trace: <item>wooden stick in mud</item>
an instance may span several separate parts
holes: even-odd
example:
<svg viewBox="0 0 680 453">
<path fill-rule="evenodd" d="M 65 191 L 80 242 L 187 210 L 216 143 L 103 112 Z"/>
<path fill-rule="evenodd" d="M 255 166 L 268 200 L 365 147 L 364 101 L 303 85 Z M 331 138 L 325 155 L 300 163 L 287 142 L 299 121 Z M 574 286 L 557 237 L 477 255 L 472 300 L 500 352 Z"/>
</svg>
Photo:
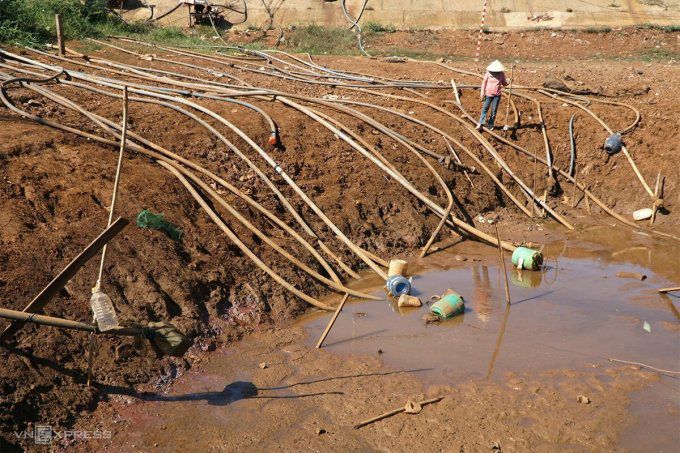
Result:
<svg viewBox="0 0 680 453">
<path fill-rule="evenodd" d="M 663 201 L 663 189 L 665 178 L 661 178 L 661 174 L 662 173 L 658 172 L 656 182 L 654 193 L 655 197 L 653 204 L 652 211 L 652 215 L 650 219 L 650 227 L 654 223 L 656 215 L 658 208 L 662 205 Z M 661 183 L 661 187 L 659 186 Z"/>
<path fill-rule="evenodd" d="M 65 43 L 63 35 L 63 28 L 62 19 L 59 14 L 55 14 L 55 19 L 57 39 L 57 44 L 60 55 L 65 55 Z"/>
<path fill-rule="evenodd" d="M 590 190 L 590 186 L 588 186 L 584 192 L 584 199 L 586 206 L 588 214 L 591 215 L 592 213 L 591 206 L 589 200 L 588 194 L 586 193 Z"/>
<path fill-rule="evenodd" d="M 507 306 L 511 305 L 509 286 L 506 268 L 504 258 L 504 254 L 502 249 L 499 245 L 499 257 L 504 277 L 505 285 L 505 295 Z M 500 237 L 498 228 L 497 223 L 494 223 L 498 244 L 500 244 Z"/>
<path fill-rule="evenodd" d="M 405 410 L 405 407 L 401 407 L 384 413 L 375 417 L 366 420 L 354 426 L 354 429 L 358 429 L 362 427 L 372 423 L 392 416 L 402 412 Z M 418 402 L 419 406 L 425 406 L 425 405 L 438 402 L 445 398 L 445 395 L 440 397 L 434 398 Z"/>
<path fill-rule="evenodd" d="M 680 291 L 680 287 L 671 287 L 667 288 L 662 288 L 657 290 L 658 293 L 666 293 L 671 292 Z"/>
<path fill-rule="evenodd" d="M 346 301 L 348 300 L 349 294 L 346 293 L 337 308 L 327 326 L 316 345 L 317 349 L 321 347 L 326 337 L 330 331 L 333 326 L 343 307 Z"/>
<path fill-rule="evenodd" d="M 454 79 L 451 79 L 451 83 L 453 91 L 456 101 L 457 105 L 461 103 L 460 98 L 458 93 L 458 89 Z"/>
<path fill-rule="evenodd" d="M 77 256 L 24 308 L 23 312 L 30 313 L 36 313 L 43 309 L 48 303 L 68 282 L 77 272 L 81 268 L 107 243 L 120 233 L 129 222 L 123 218 L 119 218 L 114 222 L 96 238 Z M 11 338 L 24 326 L 24 322 L 14 321 L 0 334 L 0 343 L 4 342 Z"/>
</svg>

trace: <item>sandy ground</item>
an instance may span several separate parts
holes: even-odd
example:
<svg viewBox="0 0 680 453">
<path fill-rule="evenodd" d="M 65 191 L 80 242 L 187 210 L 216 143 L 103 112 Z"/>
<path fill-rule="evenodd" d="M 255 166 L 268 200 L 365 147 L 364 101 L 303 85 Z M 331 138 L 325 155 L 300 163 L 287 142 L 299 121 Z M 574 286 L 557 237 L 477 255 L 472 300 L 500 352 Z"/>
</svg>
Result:
<svg viewBox="0 0 680 453">
<path fill-rule="evenodd" d="M 125 161 L 119 214 L 132 220 L 143 207 L 162 212 L 185 231 L 183 241 L 176 243 L 159 233 L 129 226 L 111 246 L 105 286 L 124 319 L 150 320 L 169 319 L 196 339 L 190 358 L 157 360 L 149 350 L 135 350 L 128 341 L 103 341 L 96 364 L 99 387 L 86 390 L 84 380 L 86 336 L 27 326 L 10 349 L 0 350 L 0 419 L 3 449 L 17 443 L 12 433 L 40 422 L 70 428 L 98 405 L 136 387 L 156 391 L 189 371 L 205 376 L 207 395 L 182 403 L 186 423 L 201 416 L 199 408 L 228 405 L 245 392 L 329 377 L 390 371 L 378 359 L 336 357 L 323 351 L 308 351 L 299 327 L 278 328 L 305 311 L 305 304 L 290 297 L 225 240 L 196 204 L 164 170 L 138 155 Z M 551 450 L 551 441 L 570 448 L 608 450 L 626 424 L 627 395 L 655 378 L 648 372 L 602 368 L 589 373 L 554 370 L 542 374 L 510 376 L 507 381 L 521 380 L 519 394 L 502 382 L 474 382 L 426 389 L 413 372 L 371 377 L 375 384 L 366 385 L 364 380 L 338 379 L 282 389 L 285 396 L 342 390 L 347 395 L 323 395 L 320 408 L 313 398 L 292 398 L 292 406 L 276 406 L 276 400 L 244 398 L 220 432 L 240 449 L 281 444 L 296 449 L 324 442 L 323 448 L 402 449 L 423 446 L 446 450 L 486 448 L 503 438 L 503 448 Z M 20 309 L 104 227 L 116 154 L 110 149 L 28 122 L 0 107 L 0 245 L 0 293 L 5 307 Z M 261 101 L 278 123 L 284 148 L 271 151 L 301 185 L 354 241 L 386 258 L 398 254 L 412 257 L 428 238 L 438 221 L 400 187 L 387 181 L 338 140 L 279 105 Z M 551 62 L 520 61 L 516 69 L 516 83 L 539 86 L 548 77 L 558 77 L 574 88 L 590 90 L 606 99 L 627 102 L 642 111 L 641 124 L 625 138 L 633 156 L 650 185 L 659 171 L 666 177 L 665 206 L 654 227 L 667 232 L 679 232 L 677 112 L 678 66 L 671 60 L 590 59 L 601 46 L 616 50 L 619 41 L 634 46 L 639 40 L 610 33 L 591 36 L 589 58 L 568 41 L 554 40 Z M 225 153 L 214 139 L 173 113 L 133 103 L 131 107 L 132 129 L 229 177 L 230 181 L 275 211 L 276 203 L 236 157 Z M 650 202 L 622 154 L 606 161 L 600 146 L 607 134 L 595 121 L 581 114 L 576 120 L 579 176 L 609 206 L 626 216 Z M 484 175 L 473 175 L 474 190 L 459 173 L 439 168 L 460 202 L 454 212 L 471 222 L 480 212 L 501 214 L 505 233 L 519 242 L 544 233 L 524 220 Z M 424 63 L 395 63 L 346 57 L 327 57 L 316 60 L 324 65 L 395 77 L 448 81 L 452 74 Z M 83 320 L 90 318 L 86 301 L 96 273 L 94 261 L 84 268 L 46 310 L 47 314 Z M 348 123 L 398 165 L 405 175 L 444 204 L 444 195 L 427 174 L 391 142 L 348 119 Z M 441 403 L 425 408 L 417 423 L 404 415 L 356 432 L 349 427 L 360 419 L 404 403 L 405 387 L 410 397 L 447 394 Z M 568 120 L 574 110 L 548 101 L 543 108 L 557 166 L 568 167 Z M 11 96 L 34 113 L 82 126 L 84 120 L 44 100 L 29 104 L 36 95 L 17 89 Z M 268 130 L 248 112 L 215 102 L 204 104 L 230 117 L 261 144 L 267 141 Z M 326 291 L 278 260 L 271 251 L 249 238 L 249 244 L 289 280 L 314 296 Z M 119 102 L 55 86 L 91 110 L 120 121 Z M 517 102 L 526 126 L 516 133 L 517 144 L 541 151 L 541 135 L 533 126 L 533 104 L 525 99 Z M 402 121 L 376 113 L 376 117 L 426 146 L 444 148 L 432 135 Z M 407 110 L 468 139 L 450 121 L 409 102 L 393 102 L 392 106 Z M 634 120 L 629 111 L 595 104 L 593 108 L 616 130 Z M 145 401 L 120 415 L 134 429 L 134 419 L 160 413 L 164 402 Z M 527 181 L 534 174 L 527 159 L 499 146 L 507 162 Z M 563 193 L 551 198 L 551 205 L 577 223 L 591 223 L 582 204 L 575 211 L 560 202 Z M 263 349 L 268 362 L 281 364 L 240 377 L 238 369 L 252 369 L 262 360 L 250 358 L 248 347 Z M 163 63 L 141 61 L 112 50 L 100 50 L 106 58 L 165 69 L 178 69 Z M 244 426 L 234 421 L 257 419 L 262 404 L 271 409 L 264 424 L 254 424 L 250 436 L 234 436 Z M 593 385 L 606 395 L 606 403 L 575 404 L 575 393 L 591 391 Z M 251 74 L 238 74 L 253 83 L 291 90 L 291 83 Z M 300 85 L 293 88 L 309 95 L 338 94 L 363 98 L 353 92 Z M 262 332 L 248 340 L 238 359 L 226 344 L 254 330 Z M 678 35 L 649 30 L 642 41 L 663 40 L 676 48 Z M 475 94 L 463 91 L 463 105 L 476 115 L 480 108 Z M 385 390 L 368 411 L 364 405 L 381 385 Z M 355 268 L 360 264 L 346 249 L 337 250 Z M 221 389 L 242 378 L 253 386 Z M 677 282 L 672 259 L 663 274 Z M 210 355 L 227 355 L 229 364 L 217 360 L 212 370 Z M 614 222 L 595 209 L 595 220 L 609 225 Z M 454 66 L 477 71 L 475 63 L 457 61 Z M 457 76 L 459 84 L 478 83 L 476 78 Z M 195 392 L 195 381 L 188 381 L 184 393 Z M 451 93 L 427 93 L 445 101 Z M 546 44 L 540 40 L 531 44 L 535 52 Z M 181 378 L 173 395 L 184 394 Z M 607 57 L 626 56 L 625 47 Z M 524 422 L 541 427 L 528 433 Z M 538 178 L 538 193 L 545 187 L 544 178 Z M 282 245 L 297 247 L 281 236 Z M 364 434 L 383 429 L 381 436 Z M 317 426 L 329 432 L 317 436 Z"/>
<path fill-rule="evenodd" d="M 179 380 L 169 395 L 141 395 L 141 399 L 118 397 L 119 402 L 100 408 L 94 422 L 85 420 L 80 426 L 112 432 L 111 441 L 78 443 L 83 452 L 93 448 L 115 451 L 142 451 L 156 447 L 160 451 L 198 450 L 209 451 L 250 451 L 269 447 L 286 451 L 337 451 L 351 449 L 370 451 L 401 451 L 426 449 L 430 451 L 490 451 L 496 443 L 505 451 L 610 450 L 617 444 L 618 435 L 631 421 L 627 413 L 630 392 L 641 389 L 659 377 L 650 372 L 600 366 L 588 372 L 562 370 L 540 373 L 505 373 L 498 382 L 478 380 L 451 385 L 422 386 L 418 378 L 418 370 L 394 370 L 383 365 L 377 356 L 344 358 L 300 345 L 304 338 L 300 328 L 276 329 L 254 335 L 236 350 L 218 351 L 198 373 Z M 445 395 L 441 402 L 426 406 L 419 415 L 400 414 L 359 429 L 353 429 L 353 424 L 403 406 L 407 400 L 419 401 Z M 578 403 L 578 395 L 589 396 L 590 404 Z M 268 368 L 260 370 L 258 364 L 267 362 Z"/>
</svg>

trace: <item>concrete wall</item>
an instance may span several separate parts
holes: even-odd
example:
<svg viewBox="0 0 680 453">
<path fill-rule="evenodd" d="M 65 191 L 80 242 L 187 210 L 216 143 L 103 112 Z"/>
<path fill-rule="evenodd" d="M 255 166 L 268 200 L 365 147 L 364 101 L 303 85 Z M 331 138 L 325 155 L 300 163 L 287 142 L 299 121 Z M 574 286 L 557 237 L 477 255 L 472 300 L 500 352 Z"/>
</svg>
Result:
<svg viewBox="0 0 680 453">
<path fill-rule="evenodd" d="M 535 27 L 558 28 L 575 28 L 636 25 L 645 23 L 661 25 L 680 25 L 680 0 L 488 0 L 486 24 L 490 29 L 518 29 Z M 474 29 L 479 27 L 484 0 L 369 0 L 367 9 L 360 23 L 371 21 L 401 29 L 416 28 L 451 28 Z M 248 21 L 240 27 L 251 25 L 262 26 L 268 22 L 269 16 L 262 1 L 275 5 L 274 26 L 316 24 L 332 26 L 347 26 L 348 22 L 341 11 L 340 1 L 308 0 L 246 0 L 248 8 Z M 162 22 L 183 26 L 187 25 L 186 8 L 182 8 L 166 18 Z M 177 0 L 148 0 L 156 5 L 157 15 L 177 4 Z M 358 13 L 363 0 L 347 0 L 348 8 L 353 15 Z M 148 16 L 147 12 L 139 11 L 131 15 Z M 216 3 L 228 0 L 212 0 Z"/>
</svg>

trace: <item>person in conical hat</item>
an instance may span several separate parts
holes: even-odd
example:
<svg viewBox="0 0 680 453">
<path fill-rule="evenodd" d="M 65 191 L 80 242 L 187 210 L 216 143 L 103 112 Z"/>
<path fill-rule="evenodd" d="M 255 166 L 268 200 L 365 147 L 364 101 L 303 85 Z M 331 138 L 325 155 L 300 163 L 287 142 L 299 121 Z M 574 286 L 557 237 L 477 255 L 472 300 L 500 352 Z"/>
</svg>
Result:
<svg viewBox="0 0 680 453">
<path fill-rule="evenodd" d="M 500 61 L 496 60 L 487 66 L 487 71 L 483 79 L 480 92 L 480 99 L 483 103 L 480 119 L 477 125 L 477 130 L 481 130 L 485 123 L 489 109 L 492 108 L 485 126 L 489 129 L 493 130 L 497 110 L 500 103 L 502 86 L 507 86 L 509 82 L 505 77 L 504 68 Z"/>
</svg>

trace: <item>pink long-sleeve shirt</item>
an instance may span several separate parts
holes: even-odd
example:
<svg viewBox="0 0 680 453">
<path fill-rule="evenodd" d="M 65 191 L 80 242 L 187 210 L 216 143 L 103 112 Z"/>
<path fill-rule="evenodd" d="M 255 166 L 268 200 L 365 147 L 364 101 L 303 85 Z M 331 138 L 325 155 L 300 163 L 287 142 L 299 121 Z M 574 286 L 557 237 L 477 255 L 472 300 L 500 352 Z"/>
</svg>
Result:
<svg viewBox="0 0 680 453">
<path fill-rule="evenodd" d="M 507 86 L 508 84 L 504 72 L 494 73 L 487 72 L 484 76 L 481 88 L 484 95 L 492 97 L 500 95 L 501 93 L 502 86 Z"/>
</svg>

